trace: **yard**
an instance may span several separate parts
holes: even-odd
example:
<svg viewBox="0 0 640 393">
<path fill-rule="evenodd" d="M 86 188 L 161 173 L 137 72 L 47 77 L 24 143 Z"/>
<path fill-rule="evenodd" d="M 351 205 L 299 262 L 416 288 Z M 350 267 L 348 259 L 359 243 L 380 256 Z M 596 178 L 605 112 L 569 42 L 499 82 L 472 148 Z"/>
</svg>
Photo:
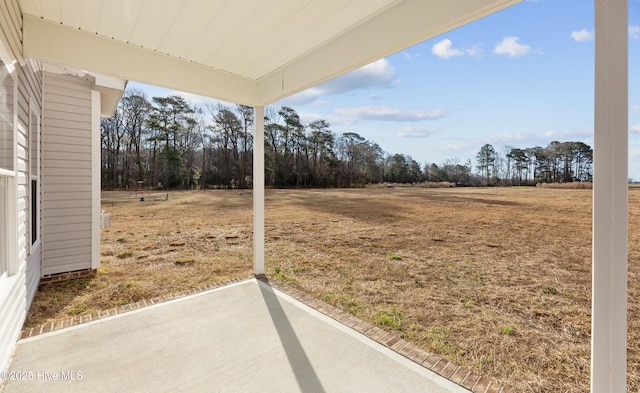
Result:
<svg viewBox="0 0 640 393">
<path fill-rule="evenodd" d="M 524 188 L 427 189 L 399 188 L 304 190 L 266 190 L 266 275 L 282 280 L 352 314 L 390 330 L 432 352 L 498 381 L 515 392 L 583 392 L 589 389 L 591 273 L 591 190 Z M 102 266 L 95 277 L 41 287 L 27 321 L 28 326 L 102 310 L 180 290 L 252 275 L 252 193 L 246 190 L 175 192 L 146 194 L 143 203 L 135 193 L 104 192 L 102 208 L 111 214 L 111 227 L 102 231 Z M 629 190 L 629 316 L 628 391 L 640 389 L 640 189 Z"/>
</svg>

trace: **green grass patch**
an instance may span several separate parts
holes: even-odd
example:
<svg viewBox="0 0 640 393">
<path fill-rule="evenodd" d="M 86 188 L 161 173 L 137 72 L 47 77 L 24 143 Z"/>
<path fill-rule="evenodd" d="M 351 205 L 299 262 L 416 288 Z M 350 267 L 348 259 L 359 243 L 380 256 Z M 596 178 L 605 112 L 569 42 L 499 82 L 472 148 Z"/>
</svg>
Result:
<svg viewBox="0 0 640 393">
<path fill-rule="evenodd" d="M 504 335 L 514 335 L 515 333 L 515 329 L 513 326 L 507 325 L 500 328 L 500 333 Z"/>
<path fill-rule="evenodd" d="M 387 307 L 387 308 L 379 310 L 374 317 L 374 320 L 376 324 L 393 328 L 393 329 L 400 330 L 402 327 L 403 322 L 403 318 L 399 310 L 392 306 Z"/>
<path fill-rule="evenodd" d="M 118 258 L 123 259 L 133 256 L 133 254 L 134 254 L 132 250 L 127 250 L 117 254 L 117 256 Z"/>
<path fill-rule="evenodd" d="M 303 272 L 309 269 L 305 266 L 295 265 L 292 267 L 292 271 L 296 273 L 301 272 Z"/>
<path fill-rule="evenodd" d="M 429 347 L 436 353 L 446 358 L 454 359 L 463 354 L 464 350 L 455 343 L 449 340 L 449 338 L 451 331 L 449 327 L 443 326 L 445 327 L 430 327 L 427 332 L 427 338 L 429 343 Z"/>
<path fill-rule="evenodd" d="M 89 308 L 87 304 L 83 303 L 81 303 L 74 306 L 71 306 L 66 309 L 66 313 L 69 315 L 76 315 L 84 313 Z"/>
<path fill-rule="evenodd" d="M 296 278 L 295 277 L 286 275 L 278 265 L 274 269 L 275 277 L 280 280 L 282 281 L 289 282 L 295 282 Z"/>
</svg>

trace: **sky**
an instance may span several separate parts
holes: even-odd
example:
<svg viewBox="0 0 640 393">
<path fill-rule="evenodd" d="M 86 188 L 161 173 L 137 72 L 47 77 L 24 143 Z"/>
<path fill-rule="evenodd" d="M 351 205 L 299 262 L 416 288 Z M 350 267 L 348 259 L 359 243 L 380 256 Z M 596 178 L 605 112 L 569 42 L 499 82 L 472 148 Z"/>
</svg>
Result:
<svg viewBox="0 0 640 393">
<path fill-rule="evenodd" d="M 594 110 L 594 2 L 590 0 L 527 0 L 522 3 L 446 33 L 271 105 L 275 109 L 286 105 L 295 109 L 305 125 L 320 118 L 328 121 L 334 133 L 354 132 L 379 145 L 388 154 L 407 154 L 420 163 L 442 163 L 446 160 L 471 161 L 475 169 L 475 157 L 481 146 L 489 142 L 501 154 L 507 146 L 524 148 L 547 145 L 552 141 L 581 141 L 593 146 Z M 640 182 L 640 0 L 629 0 L 629 177 Z M 143 90 L 149 97 L 180 94 L 193 104 L 202 105 L 219 101 L 171 90 L 130 82 L 129 87 Z"/>
</svg>

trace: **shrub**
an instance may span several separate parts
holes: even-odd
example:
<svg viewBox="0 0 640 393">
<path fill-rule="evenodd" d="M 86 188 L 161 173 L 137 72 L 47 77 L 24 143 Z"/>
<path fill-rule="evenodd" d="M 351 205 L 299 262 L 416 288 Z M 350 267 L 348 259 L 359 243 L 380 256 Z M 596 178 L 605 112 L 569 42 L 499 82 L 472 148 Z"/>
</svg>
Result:
<svg viewBox="0 0 640 393">
<path fill-rule="evenodd" d="M 592 189 L 593 185 L 591 182 L 570 182 L 566 183 L 536 183 L 536 187 L 542 188 L 557 189 Z"/>
</svg>

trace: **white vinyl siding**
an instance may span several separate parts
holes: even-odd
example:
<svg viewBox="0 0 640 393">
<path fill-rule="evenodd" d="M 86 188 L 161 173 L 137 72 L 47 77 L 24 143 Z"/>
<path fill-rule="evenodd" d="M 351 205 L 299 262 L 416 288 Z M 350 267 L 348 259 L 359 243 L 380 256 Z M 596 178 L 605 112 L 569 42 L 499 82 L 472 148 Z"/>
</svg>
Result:
<svg viewBox="0 0 640 393">
<path fill-rule="evenodd" d="M 7 2 L 0 2 L 0 58 L 1 74 L 0 87 L 2 95 L 0 106 L 0 175 L 2 179 L 0 208 L 4 211 L 0 214 L 1 223 L 0 234 L 3 238 L 0 251 L 1 255 L 0 286 L 0 371 L 5 369 L 12 354 L 14 346 L 26 313 L 25 288 L 25 275 L 16 269 L 20 262 L 16 259 L 15 246 L 17 228 L 16 223 L 17 215 L 15 211 L 16 201 L 14 164 L 15 104 L 15 90 L 14 85 L 17 81 L 17 72 L 15 72 L 15 58 L 11 55 L 12 49 L 9 41 L 13 41 L 18 32 L 12 29 L 13 19 L 7 8 Z"/>
<path fill-rule="evenodd" d="M 92 83 L 69 75 L 46 72 L 44 80 L 44 100 L 42 134 L 42 174 L 41 178 L 42 198 L 42 244 L 44 259 L 42 274 L 48 275 L 92 268 L 92 179 L 91 175 Z"/>
<path fill-rule="evenodd" d="M 0 57 L 3 63 L 3 70 L 8 70 L 12 73 L 13 87 L 5 88 L 6 84 L 2 82 L 3 120 L 11 121 L 9 134 L 2 132 L 0 138 L 1 154 L 0 175 L 4 177 L 0 185 L 0 191 L 3 195 L 0 207 L 4 214 L 0 219 L 1 223 L 4 227 L 0 230 L 0 247 L 6 258 L 7 274 L 0 274 L 0 371 L 6 368 L 40 280 L 40 267 L 41 255 L 40 250 L 30 248 L 30 240 L 29 223 L 31 203 L 30 198 L 30 127 L 30 104 L 36 112 L 41 112 L 42 81 L 38 62 L 21 59 L 21 38 L 22 20 L 16 0 L 0 1 Z M 11 105 L 6 116 L 7 105 Z"/>
<path fill-rule="evenodd" d="M 43 62 L 22 58 L 22 18 L 17 0 L 0 1 L 0 348 L 0 371 L 6 370 L 20 332 L 42 276 L 71 271 L 96 268 L 99 264 L 99 141 L 99 116 L 100 96 L 94 89 L 94 79 L 68 75 L 62 68 L 59 73 L 45 73 Z"/>
</svg>

